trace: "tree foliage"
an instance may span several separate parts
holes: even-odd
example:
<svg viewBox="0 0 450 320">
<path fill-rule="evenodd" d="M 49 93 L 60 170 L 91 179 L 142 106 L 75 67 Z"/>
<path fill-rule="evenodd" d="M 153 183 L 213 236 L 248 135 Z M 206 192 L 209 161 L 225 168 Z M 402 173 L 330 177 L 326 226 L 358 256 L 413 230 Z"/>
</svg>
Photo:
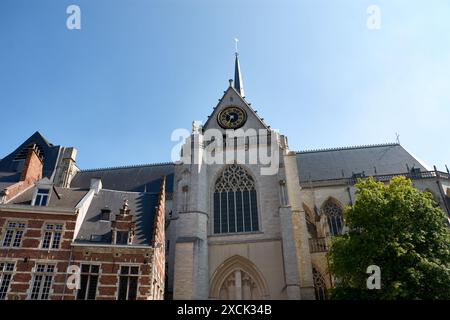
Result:
<svg viewBox="0 0 450 320">
<path fill-rule="evenodd" d="M 435 203 L 431 194 L 427 192 L 421 192 L 413 187 L 412 182 L 404 177 L 395 177 L 387 185 L 369 178 L 357 183 L 356 201 L 353 206 L 346 208 L 344 217 L 348 232 L 333 238 L 328 257 L 330 271 L 337 281 L 335 288 L 331 290 L 331 298 L 338 299 L 450 299 L 450 230 L 447 216 Z M 366 272 L 368 265 L 378 265 L 381 269 L 381 289 L 367 289 L 366 281 L 369 276 Z"/>
</svg>

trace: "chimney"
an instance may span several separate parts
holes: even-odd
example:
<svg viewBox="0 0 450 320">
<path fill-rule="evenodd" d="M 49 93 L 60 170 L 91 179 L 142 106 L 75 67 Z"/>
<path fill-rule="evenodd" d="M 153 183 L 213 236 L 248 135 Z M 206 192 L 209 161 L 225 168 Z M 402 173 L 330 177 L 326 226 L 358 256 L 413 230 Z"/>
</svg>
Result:
<svg viewBox="0 0 450 320">
<path fill-rule="evenodd" d="M 28 150 L 28 152 L 22 172 L 20 181 L 28 181 L 26 182 L 36 181 L 42 178 L 43 163 L 37 152 L 37 151 L 34 145 L 32 148 Z"/>
<path fill-rule="evenodd" d="M 101 178 L 91 178 L 90 183 L 90 189 L 94 189 L 95 191 L 95 195 L 97 195 L 102 188 L 102 183 Z"/>
<path fill-rule="evenodd" d="M 24 164 L 21 175 L 20 181 L 9 186 L 3 190 L 0 191 L 0 203 L 7 203 L 11 199 L 25 190 L 34 183 L 42 178 L 43 164 L 35 145 L 29 149 Z"/>
</svg>

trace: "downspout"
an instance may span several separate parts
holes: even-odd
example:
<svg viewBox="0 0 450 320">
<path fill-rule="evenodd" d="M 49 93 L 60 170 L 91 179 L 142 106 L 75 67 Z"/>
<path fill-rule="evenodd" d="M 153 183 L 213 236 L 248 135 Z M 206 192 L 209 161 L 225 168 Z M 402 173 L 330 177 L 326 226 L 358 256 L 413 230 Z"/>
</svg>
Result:
<svg viewBox="0 0 450 320">
<path fill-rule="evenodd" d="M 347 191 L 349 196 L 350 204 L 352 206 L 353 206 L 353 202 L 351 194 L 350 187 L 347 187 Z"/>
</svg>

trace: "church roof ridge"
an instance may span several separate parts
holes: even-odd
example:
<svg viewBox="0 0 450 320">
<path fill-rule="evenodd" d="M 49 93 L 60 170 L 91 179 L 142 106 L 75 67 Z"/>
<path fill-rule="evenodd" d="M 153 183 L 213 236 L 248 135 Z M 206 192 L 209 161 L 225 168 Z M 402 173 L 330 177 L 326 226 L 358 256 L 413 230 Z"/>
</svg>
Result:
<svg viewBox="0 0 450 320">
<path fill-rule="evenodd" d="M 296 154 L 312 153 L 321 152 L 337 151 L 348 150 L 361 149 L 374 148 L 381 147 L 396 146 L 400 146 L 400 144 L 395 142 L 396 143 L 390 143 L 372 144 L 364 145 L 348 146 L 342 147 L 328 148 L 310 149 L 298 151 L 295 151 Z"/>
<path fill-rule="evenodd" d="M 159 166 L 174 165 L 174 163 L 172 162 L 160 162 L 162 163 L 145 164 L 131 165 L 121 166 L 117 166 L 98 168 L 85 169 L 78 171 L 81 172 L 85 172 L 104 171 L 108 170 L 125 169 L 137 168 L 148 167 Z"/>
</svg>

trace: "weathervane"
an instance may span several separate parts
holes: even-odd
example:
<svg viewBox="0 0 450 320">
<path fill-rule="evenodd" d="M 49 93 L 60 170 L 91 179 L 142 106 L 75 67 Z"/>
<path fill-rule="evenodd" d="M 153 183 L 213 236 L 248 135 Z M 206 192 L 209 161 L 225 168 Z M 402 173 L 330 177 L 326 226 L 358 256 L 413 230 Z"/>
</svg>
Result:
<svg viewBox="0 0 450 320">
<path fill-rule="evenodd" d="M 238 52 L 238 45 L 239 39 L 238 38 L 234 38 L 235 44 L 235 53 L 237 56 Z"/>
</svg>

